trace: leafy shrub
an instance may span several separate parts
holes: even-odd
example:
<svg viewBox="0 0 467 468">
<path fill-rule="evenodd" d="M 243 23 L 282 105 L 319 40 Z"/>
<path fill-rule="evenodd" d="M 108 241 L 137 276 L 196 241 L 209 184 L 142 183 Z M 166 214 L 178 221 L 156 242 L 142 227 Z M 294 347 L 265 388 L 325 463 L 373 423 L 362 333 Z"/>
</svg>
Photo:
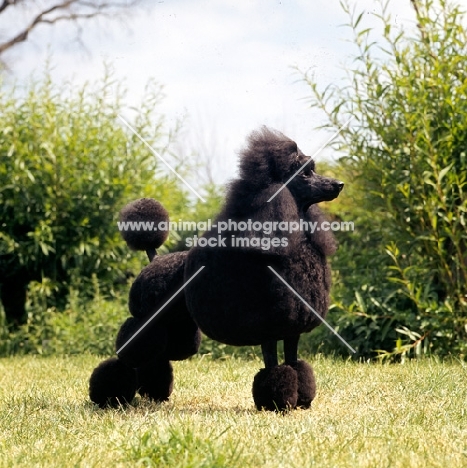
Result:
<svg viewBox="0 0 467 468">
<path fill-rule="evenodd" d="M 42 283 L 32 282 L 29 289 L 28 300 L 28 317 L 26 322 L 15 330 L 8 333 L 5 327 L 1 328 L 3 336 L 0 342 L 0 355 L 7 356 L 13 354 L 32 354 L 49 355 L 53 354 L 68 355 L 84 353 L 89 353 L 103 355 L 111 355 L 115 353 L 115 339 L 119 328 L 128 314 L 127 309 L 127 295 L 124 291 L 111 298 L 103 296 L 96 275 L 92 277 L 94 292 L 90 301 L 88 294 L 84 297 L 77 289 L 71 288 L 67 304 L 61 312 L 54 307 L 48 307 L 46 301 L 48 280 L 44 279 Z"/>
<path fill-rule="evenodd" d="M 333 214 L 355 222 L 356 233 L 340 234 L 341 248 L 332 262 L 337 274 L 334 291 L 335 306 L 329 317 L 338 330 L 356 347 L 360 356 L 371 357 L 379 350 L 380 355 L 388 357 L 410 353 L 434 352 L 443 355 L 454 353 L 465 357 L 467 349 L 467 299 L 465 285 L 467 281 L 467 239 L 465 235 L 467 219 L 467 145 L 467 36 L 460 7 L 449 2 L 424 0 L 413 2 L 418 28 L 414 37 L 401 30 L 396 31 L 385 4 L 381 4 L 381 41 L 374 41 L 375 31 L 362 25 L 364 14 L 356 15 L 345 5 L 358 49 L 354 68 L 349 71 L 349 86 L 319 90 L 311 77 L 306 77 L 312 92 L 312 105 L 324 111 L 327 117 L 327 127 L 337 129 L 352 115 L 355 120 L 341 132 L 335 148 L 345 155 L 334 169 L 345 180 L 354 184 L 351 195 L 347 189 L 340 198 L 351 197 L 340 215 L 338 201 Z M 317 340 L 324 349 L 328 346 L 321 338 Z"/>
<path fill-rule="evenodd" d="M 47 73 L 39 82 L 32 81 L 23 92 L 3 86 L 0 91 L 0 284 L 4 285 L 3 296 L 20 296 L 32 280 L 48 286 L 47 307 L 61 309 L 65 306 L 70 283 L 80 281 L 80 294 L 90 296 L 94 293 L 91 279 L 95 274 L 104 293 L 111 293 L 118 284 L 124 284 L 129 273 L 140 270 L 144 255 L 130 253 L 120 236 L 115 223 L 121 206 L 136 198 L 147 196 L 161 200 L 172 217 L 194 218 L 195 204 L 187 195 L 186 187 L 171 174 L 140 138 L 128 129 L 121 119 L 124 96 L 124 89 L 107 72 L 101 83 L 78 88 L 71 83 L 58 86 Z M 165 128 L 164 118 L 157 112 L 163 93 L 158 85 L 150 83 L 134 119 L 128 119 L 133 128 L 183 175 L 190 173 L 190 166 L 174 158 L 165 149 L 175 136 Z M 9 311 L 8 321 L 21 322 L 24 318 L 20 298 Z M 164 249 L 173 249 L 180 240 L 174 232 Z"/>
</svg>

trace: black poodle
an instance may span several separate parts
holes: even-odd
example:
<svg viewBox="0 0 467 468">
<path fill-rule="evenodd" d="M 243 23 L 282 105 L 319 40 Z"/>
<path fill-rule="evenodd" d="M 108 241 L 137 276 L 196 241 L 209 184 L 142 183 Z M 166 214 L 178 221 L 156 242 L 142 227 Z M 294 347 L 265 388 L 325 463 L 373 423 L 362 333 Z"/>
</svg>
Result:
<svg viewBox="0 0 467 468">
<path fill-rule="evenodd" d="M 320 228 L 324 218 L 316 203 L 336 199 L 343 187 L 342 182 L 315 174 L 313 161 L 298 149 L 296 143 L 278 132 L 264 128 L 250 135 L 248 147 L 241 153 L 239 178 L 230 184 L 225 205 L 212 227 L 190 251 L 155 257 L 137 279 L 130 292 L 130 310 L 133 316 L 122 327 L 117 340 L 118 359 L 113 358 L 100 365 L 93 373 L 90 387 L 91 399 L 102 405 L 131 400 L 137 387 L 156 400 L 168 399 L 172 386 L 171 359 L 183 359 L 196 352 L 199 345 L 199 328 L 210 338 L 232 345 L 261 345 L 265 366 L 255 377 L 253 385 L 253 398 L 258 409 L 279 410 L 298 407 L 309 407 L 316 391 L 312 368 L 296 356 L 300 334 L 310 331 L 321 323 L 319 317 L 324 317 L 329 306 L 330 271 L 325 258 L 336 249 L 332 233 Z M 123 219 L 166 219 L 166 214 L 158 203 L 144 198 L 123 212 Z M 161 238 L 145 244 L 138 240 L 132 244 L 127 237 L 130 247 L 147 249 L 150 259 L 154 254 L 154 249 L 165 240 Z M 115 384 L 115 374 L 122 373 L 123 366 L 136 368 L 133 380 L 126 378 L 122 388 Z M 284 340 L 285 364 L 278 365 L 277 344 L 278 340 Z M 158 310 L 185 282 L 185 287 L 165 309 Z M 142 324 L 159 311 L 158 315 L 140 331 Z M 142 232 L 131 234 L 147 239 Z M 129 380 L 131 391 L 127 390 Z"/>
</svg>

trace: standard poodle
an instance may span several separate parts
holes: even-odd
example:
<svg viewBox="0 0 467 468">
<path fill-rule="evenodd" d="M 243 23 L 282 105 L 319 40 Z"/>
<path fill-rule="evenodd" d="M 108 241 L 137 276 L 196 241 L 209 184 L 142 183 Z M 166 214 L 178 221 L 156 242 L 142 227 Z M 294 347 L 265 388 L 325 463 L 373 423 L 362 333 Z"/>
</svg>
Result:
<svg viewBox="0 0 467 468">
<path fill-rule="evenodd" d="M 210 230 L 187 252 L 155 256 L 155 250 L 165 239 L 160 237 L 147 243 L 144 233 L 127 234 L 129 247 L 146 250 L 152 262 L 142 272 L 133 285 L 130 294 L 130 311 L 133 316 L 122 326 L 117 341 L 118 358 L 113 358 L 101 364 L 92 374 L 90 389 L 91 399 L 102 405 L 131 400 L 136 390 L 157 400 L 167 399 L 172 389 L 172 371 L 169 360 L 184 359 L 198 350 L 200 329 L 211 339 L 233 345 L 261 345 L 265 367 L 254 377 L 253 396 L 257 409 L 280 410 L 299 407 L 308 408 L 317 392 L 312 367 L 297 356 L 300 334 L 308 332 L 320 324 L 328 309 L 331 280 L 326 257 L 334 252 L 336 247 L 333 235 L 322 223 L 325 219 L 316 203 L 336 199 L 344 185 L 341 181 L 316 174 L 314 161 L 299 150 L 296 143 L 279 132 L 264 127 L 250 135 L 247 146 L 240 155 L 240 175 L 229 186 L 225 204 Z M 142 199 L 122 213 L 124 219 L 158 220 L 167 218 L 163 208 L 155 200 Z M 185 281 L 185 289 L 140 332 L 141 327 Z M 123 374 L 122 365 L 136 369 L 133 380 L 126 377 L 124 387 L 115 384 L 115 372 Z M 278 365 L 277 343 L 284 340 L 284 364 Z M 137 237 L 136 242 L 128 239 L 133 235 Z"/>
</svg>

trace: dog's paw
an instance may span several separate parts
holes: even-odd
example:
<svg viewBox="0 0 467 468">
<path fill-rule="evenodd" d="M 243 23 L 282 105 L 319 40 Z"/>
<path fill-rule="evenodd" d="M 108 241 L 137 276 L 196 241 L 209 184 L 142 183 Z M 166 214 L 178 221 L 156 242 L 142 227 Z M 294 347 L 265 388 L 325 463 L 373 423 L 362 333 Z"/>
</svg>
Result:
<svg viewBox="0 0 467 468">
<path fill-rule="evenodd" d="M 104 361 L 97 366 L 92 373 L 89 384 L 89 395 L 91 400 L 102 408 L 124 406 L 132 401 L 136 393 L 137 383 L 135 370 L 127 366 L 117 358 L 113 357 Z"/>
<path fill-rule="evenodd" d="M 298 382 L 298 392 L 297 407 L 306 409 L 310 407 L 312 402 L 315 397 L 316 393 L 316 383 L 314 373 L 312 367 L 306 362 L 300 359 L 292 368 L 296 371 Z"/>
<path fill-rule="evenodd" d="M 166 359 L 156 359 L 143 366 L 136 369 L 138 380 L 138 393 L 142 396 L 149 398 L 157 402 L 160 402 L 168 400 L 173 390 L 173 369 L 171 363 Z"/>
<path fill-rule="evenodd" d="M 289 409 L 293 409 L 297 406 L 298 394 L 298 383 L 297 372 L 289 365 L 284 364 L 269 368 L 261 369 L 255 376 L 252 389 L 254 402 L 258 410 L 264 409 L 272 411 L 283 411 Z"/>
</svg>

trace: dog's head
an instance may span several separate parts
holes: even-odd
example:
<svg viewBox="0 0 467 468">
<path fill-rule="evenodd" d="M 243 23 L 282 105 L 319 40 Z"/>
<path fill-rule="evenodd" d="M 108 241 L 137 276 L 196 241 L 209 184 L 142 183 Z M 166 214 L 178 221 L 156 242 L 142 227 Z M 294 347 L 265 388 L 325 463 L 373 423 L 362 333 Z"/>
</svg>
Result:
<svg viewBox="0 0 467 468">
<path fill-rule="evenodd" d="M 330 201 L 336 198 L 340 193 L 344 186 L 343 182 L 332 178 L 319 175 L 315 171 L 315 162 L 311 158 L 306 156 L 298 149 L 296 158 L 298 164 L 295 164 L 296 170 L 290 169 L 290 175 L 285 182 L 290 181 L 287 186 L 297 202 L 298 205 L 305 210 L 311 205 L 325 201 Z"/>
<path fill-rule="evenodd" d="M 316 174 L 314 161 L 309 157 L 303 154 L 295 142 L 279 132 L 264 127 L 259 131 L 252 133 L 249 138 L 249 145 L 246 150 L 242 152 L 240 162 L 240 178 L 261 186 L 268 186 L 272 184 L 286 184 L 301 209 L 306 210 L 313 204 L 335 199 L 343 189 L 344 183 L 338 180 Z"/>
</svg>

